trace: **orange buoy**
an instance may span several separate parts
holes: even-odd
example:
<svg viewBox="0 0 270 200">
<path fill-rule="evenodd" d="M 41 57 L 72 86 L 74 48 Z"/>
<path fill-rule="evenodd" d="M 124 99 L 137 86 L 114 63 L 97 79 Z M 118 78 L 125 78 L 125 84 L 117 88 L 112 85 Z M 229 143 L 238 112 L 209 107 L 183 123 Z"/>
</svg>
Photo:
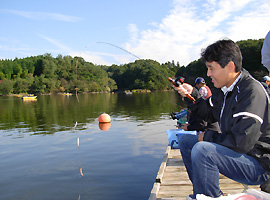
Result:
<svg viewBox="0 0 270 200">
<path fill-rule="evenodd" d="M 110 129 L 111 125 L 111 123 L 110 122 L 104 123 L 100 122 L 102 123 L 99 123 L 99 126 L 100 130 L 104 131 L 108 131 Z"/>
<path fill-rule="evenodd" d="M 99 122 L 102 123 L 106 123 L 111 122 L 111 118 L 108 114 L 104 113 L 100 115 L 98 119 Z"/>
</svg>

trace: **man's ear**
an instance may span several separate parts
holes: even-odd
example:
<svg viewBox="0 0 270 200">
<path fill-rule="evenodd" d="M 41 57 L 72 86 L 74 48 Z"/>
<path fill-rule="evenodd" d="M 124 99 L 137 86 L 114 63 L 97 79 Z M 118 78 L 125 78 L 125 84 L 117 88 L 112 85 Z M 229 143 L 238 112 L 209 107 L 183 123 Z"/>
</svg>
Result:
<svg viewBox="0 0 270 200">
<path fill-rule="evenodd" d="M 230 61 L 227 65 L 229 71 L 231 72 L 235 72 L 235 69 L 236 67 L 233 61 Z"/>
</svg>

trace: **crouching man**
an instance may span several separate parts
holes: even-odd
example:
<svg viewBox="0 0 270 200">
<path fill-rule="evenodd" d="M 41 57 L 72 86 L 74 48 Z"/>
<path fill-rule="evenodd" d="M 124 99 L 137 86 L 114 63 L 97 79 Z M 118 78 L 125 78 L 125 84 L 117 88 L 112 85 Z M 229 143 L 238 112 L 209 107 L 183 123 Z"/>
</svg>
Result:
<svg viewBox="0 0 270 200">
<path fill-rule="evenodd" d="M 203 119 L 209 123 L 218 122 L 220 127 L 221 132 L 207 131 L 198 135 L 183 135 L 179 144 L 184 163 L 193 186 L 193 194 L 189 195 L 186 199 L 196 199 L 196 194 L 203 194 L 212 197 L 218 197 L 222 195 L 219 185 L 219 172 L 229 178 L 241 183 L 251 185 L 257 185 L 269 182 L 270 158 L 270 107 L 269 96 L 263 86 L 249 74 L 246 70 L 242 68 L 242 56 L 238 45 L 230 40 L 220 40 L 208 46 L 201 54 L 203 60 L 208 69 L 207 74 L 212 80 L 215 87 L 220 89 L 212 95 L 213 96 L 205 100 L 201 97 L 194 103 L 187 98 L 184 99 L 189 108 Z M 185 82 L 183 85 L 175 88 L 182 97 L 186 97 L 187 93 L 192 95 L 193 87 Z"/>
</svg>

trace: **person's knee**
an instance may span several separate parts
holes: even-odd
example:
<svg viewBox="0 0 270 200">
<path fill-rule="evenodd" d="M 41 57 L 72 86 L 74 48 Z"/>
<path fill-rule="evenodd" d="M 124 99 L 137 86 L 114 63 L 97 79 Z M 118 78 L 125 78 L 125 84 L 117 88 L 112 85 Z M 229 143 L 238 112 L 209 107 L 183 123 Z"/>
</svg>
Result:
<svg viewBox="0 0 270 200">
<path fill-rule="evenodd" d="M 204 141 L 203 141 L 196 143 L 192 149 L 192 155 L 191 153 L 192 159 L 196 160 L 201 159 L 202 159 L 209 155 L 209 153 L 213 152 L 214 150 L 214 145 L 212 143 Z"/>
</svg>

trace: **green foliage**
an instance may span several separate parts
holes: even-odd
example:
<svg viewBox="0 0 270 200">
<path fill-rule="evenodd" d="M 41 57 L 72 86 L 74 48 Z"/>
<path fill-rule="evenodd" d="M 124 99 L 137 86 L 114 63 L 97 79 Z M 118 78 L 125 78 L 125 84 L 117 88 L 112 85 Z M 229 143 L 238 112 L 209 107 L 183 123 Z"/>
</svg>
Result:
<svg viewBox="0 0 270 200">
<path fill-rule="evenodd" d="M 136 60 L 135 62 L 123 65 L 118 66 L 114 65 L 108 68 L 108 72 L 111 78 L 113 78 L 117 84 L 118 88 L 123 90 L 128 89 L 126 90 L 139 89 L 162 90 L 170 88 L 166 77 L 176 74 L 165 65 L 161 65 L 157 62 L 152 60 Z"/>
<path fill-rule="evenodd" d="M 13 91 L 15 94 L 26 93 L 28 92 L 28 89 L 30 85 L 30 82 L 26 79 L 18 78 L 14 80 L 14 91 Z"/>
<path fill-rule="evenodd" d="M 262 77 L 269 74 L 268 70 L 261 63 L 261 50 L 263 43 L 264 39 L 259 39 L 261 40 L 249 40 L 241 41 L 237 42 L 241 50 L 243 58 L 243 61 L 242 66 L 250 72 L 252 76 L 258 80 L 261 80 Z M 199 60 L 192 62 L 186 67 L 180 67 L 176 73 L 176 76 L 181 76 L 185 77 L 185 81 L 188 83 L 193 84 L 196 78 L 196 77 L 200 76 L 204 78 L 207 84 L 211 87 L 213 86 L 213 85 L 209 77 L 207 77 L 207 69 L 204 64 Z"/>
<path fill-rule="evenodd" d="M 38 94 L 62 92 L 76 92 L 76 87 L 79 92 L 96 92 L 111 91 L 117 89 L 116 83 L 103 68 L 107 66 L 100 66 L 84 61 L 83 58 L 59 55 L 55 58 L 52 57 L 50 53 L 38 56 L 21 59 L 7 60 L 0 60 L 0 80 L 2 80 L 0 94 L 23 93 L 33 93 Z M 11 84 L 7 84 L 8 81 Z"/>
<path fill-rule="evenodd" d="M 4 79 L 6 80 L 2 80 L 0 86 L 0 94 L 4 95 L 11 94 L 13 91 L 13 82 L 14 81 L 10 80 Z"/>
<path fill-rule="evenodd" d="M 63 92 L 92 92 L 110 92 L 116 90 L 132 90 L 136 89 L 157 90 L 165 90 L 172 88 L 166 77 L 173 77 L 181 76 L 185 77 L 185 82 L 193 84 L 196 77 L 200 76 L 204 78 L 209 86 L 213 86 L 210 80 L 207 76 L 207 69 L 204 64 L 199 60 L 194 61 L 186 66 L 180 66 L 179 62 L 175 65 L 174 61 L 161 64 L 153 60 L 137 60 L 134 62 L 122 65 L 113 65 L 109 66 L 99 65 L 95 65 L 90 62 L 86 62 L 83 58 L 59 55 L 54 59 L 50 53 L 42 55 L 20 59 L 16 58 L 13 60 L 0 60 L 0 94 L 25 93 L 35 93 L 35 94 Z M 238 44 L 243 55 L 243 67 L 247 69 L 255 78 L 259 80 L 270 72 L 261 64 L 261 51 L 263 39 L 259 40 L 251 40 L 239 41 Z"/>
<path fill-rule="evenodd" d="M 250 40 L 252 39 L 248 40 L 242 41 L 237 42 L 241 50 L 243 58 L 243 67 L 249 71 L 252 75 L 255 78 L 259 80 L 264 76 L 269 74 L 268 70 L 261 64 L 261 50 L 264 40 L 265 39 L 255 40 Z"/>
</svg>

